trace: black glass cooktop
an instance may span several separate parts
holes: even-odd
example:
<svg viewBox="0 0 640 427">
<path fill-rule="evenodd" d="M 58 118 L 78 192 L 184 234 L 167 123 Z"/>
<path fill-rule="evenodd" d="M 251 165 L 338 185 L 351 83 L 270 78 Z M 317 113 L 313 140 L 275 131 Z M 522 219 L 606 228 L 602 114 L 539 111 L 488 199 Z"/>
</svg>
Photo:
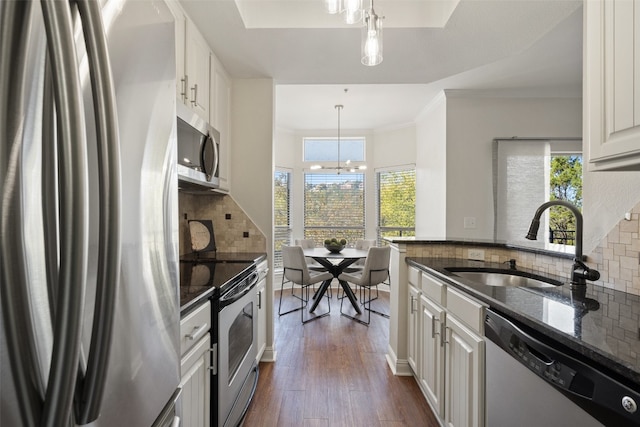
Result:
<svg viewBox="0 0 640 427">
<path fill-rule="evenodd" d="M 215 259 L 208 259 L 188 260 L 184 259 L 180 261 L 180 304 L 183 311 L 196 300 L 201 298 L 216 297 L 224 293 L 236 280 L 240 280 L 246 276 L 252 269 L 253 265 L 253 261 L 227 261 Z"/>
</svg>

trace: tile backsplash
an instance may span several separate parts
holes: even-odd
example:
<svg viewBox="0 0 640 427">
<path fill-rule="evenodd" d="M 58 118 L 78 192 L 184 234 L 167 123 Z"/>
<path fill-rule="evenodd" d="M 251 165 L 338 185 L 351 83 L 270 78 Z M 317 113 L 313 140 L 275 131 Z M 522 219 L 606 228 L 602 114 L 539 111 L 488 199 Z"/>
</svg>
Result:
<svg viewBox="0 0 640 427">
<path fill-rule="evenodd" d="M 264 235 L 256 226 L 230 195 L 201 195 L 179 192 L 180 240 L 180 255 L 191 253 L 191 243 L 188 223 L 188 219 L 211 219 L 213 223 L 215 239 L 218 252 L 266 252 L 266 239 Z"/>
<path fill-rule="evenodd" d="M 631 211 L 629 220 L 623 218 L 607 235 L 593 252 L 587 256 L 587 264 L 601 273 L 600 280 L 593 282 L 597 285 L 640 296 L 640 203 Z M 532 253 L 509 248 L 462 245 L 448 244 L 450 245 L 421 243 L 407 245 L 407 257 L 453 258 L 475 258 L 468 253 L 479 249 L 483 252 L 485 261 L 501 263 L 506 262 L 510 259 L 516 259 L 517 266 L 570 279 L 573 260 L 541 254 Z"/>
<path fill-rule="evenodd" d="M 602 277 L 598 282 L 606 287 L 633 294 L 640 295 L 640 202 L 631 211 L 629 220 L 623 219 L 612 229 L 588 258 L 590 264 L 600 271 Z"/>
</svg>

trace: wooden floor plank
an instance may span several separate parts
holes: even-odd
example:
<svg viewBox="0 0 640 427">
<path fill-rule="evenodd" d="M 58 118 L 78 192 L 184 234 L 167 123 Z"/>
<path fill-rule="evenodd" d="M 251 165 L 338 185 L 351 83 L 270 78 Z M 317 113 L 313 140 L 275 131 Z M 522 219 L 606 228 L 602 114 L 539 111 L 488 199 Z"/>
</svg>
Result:
<svg viewBox="0 0 640 427">
<path fill-rule="evenodd" d="M 385 357 L 387 351 L 389 319 L 373 314 L 369 328 L 340 315 L 339 310 L 340 303 L 334 291 L 331 303 L 331 315 L 303 325 L 298 312 L 282 316 L 275 314 L 274 329 L 277 360 L 273 363 L 261 363 L 258 386 L 244 422 L 244 427 L 318 426 L 345 427 L 361 426 L 408 427 L 435 427 L 439 426 L 413 378 L 393 376 Z M 389 310 L 388 293 L 380 292 L 380 299 L 373 302 L 379 308 Z M 282 300 L 290 306 L 296 302 L 286 290 Z M 277 305 L 279 292 L 274 299 Z"/>
</svg>

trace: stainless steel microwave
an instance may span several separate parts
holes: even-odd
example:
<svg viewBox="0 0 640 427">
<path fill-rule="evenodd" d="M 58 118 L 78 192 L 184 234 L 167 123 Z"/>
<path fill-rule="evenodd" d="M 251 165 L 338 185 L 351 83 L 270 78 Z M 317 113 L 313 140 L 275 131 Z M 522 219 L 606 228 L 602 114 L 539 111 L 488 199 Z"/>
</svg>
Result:
<svg viewBox="0 0 640 427">
<path fill-rule="evenodd" d="M 219 173 L 220 133 L 212 127 L 203 119 L 183 105 L 177 104 L 177 134 L 178 156 L 178 175 L 180 187 L 186 187 L 191 189 L 219 188 Z"/>
</svg>

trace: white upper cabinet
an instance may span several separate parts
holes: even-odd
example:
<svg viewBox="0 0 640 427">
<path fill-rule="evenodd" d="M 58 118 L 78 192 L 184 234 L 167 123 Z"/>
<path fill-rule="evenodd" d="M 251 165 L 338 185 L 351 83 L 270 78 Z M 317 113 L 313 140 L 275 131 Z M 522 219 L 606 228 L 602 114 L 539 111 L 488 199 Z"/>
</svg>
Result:
<svg viewBox="0 0 640 427">
<path fill-rule="evenodd" d="M 229 190 L 230 185 L 229 180 L 229 158 L 230 136 L 231 80 L 222 64 L 212 52 L 210 58 L 210 122 L 212 126 L 220 132 L 219 178 L 220 180 L 220 189 L 225 190 Z"/>
<path fill-rule="evenodd" d="M 174 0 L 167 0 L 167 4 L 175 17 L 176 59 L 176 93 L 178 100 L 189 107 L 204 119 L 209 121 L 209 83 L 210 77 L 209 64 L 210 50 L 207 43 L 195 25 L 186 14 L 178 2 Z"/>
<path fill-rule="evenodd" d="M 189 106 L 206 120 L 209 120 L 210 74 L 210 50 L 208 44 L 193 23 L 187 17 L 186 32 L 186 53 L 185 62 L 186 66 L 185 75 L 188 89 L 187 94 L 189 102 Z"/>
<path fill-rule="evenodd" d="M 585 47 L 584 54 L 584 127 L 590 165 L 590 170 L 640 170 L 640 0 L 592 0 L 584 2 Z"/>
</svg>

